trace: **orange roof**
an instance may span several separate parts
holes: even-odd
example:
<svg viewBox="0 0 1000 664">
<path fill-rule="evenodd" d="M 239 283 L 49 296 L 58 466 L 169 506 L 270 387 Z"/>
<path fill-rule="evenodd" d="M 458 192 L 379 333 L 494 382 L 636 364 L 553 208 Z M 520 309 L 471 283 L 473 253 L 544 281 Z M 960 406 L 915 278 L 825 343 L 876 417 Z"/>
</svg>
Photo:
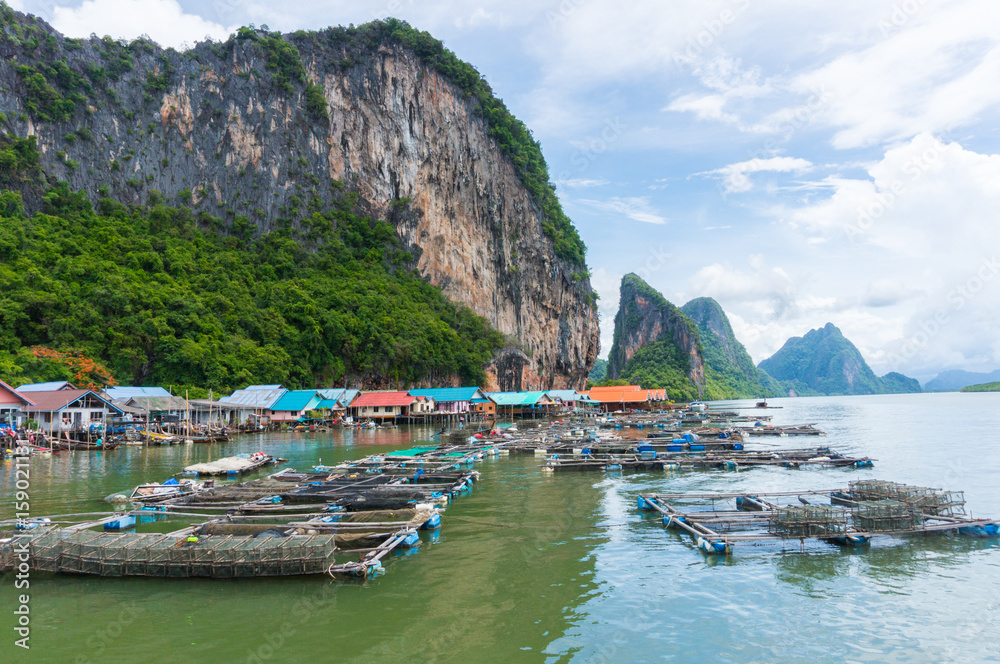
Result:
<svg viewBox="0 0 1000 664">
<path fill-rule="evenodd" d="M 625 386 L 605 386 L 593 387 L 590 391 L 592 398 L 595 393 L 600 394 L 603 392 L 612 392 L 617 393 L 625 391 L 637 392 L 642 390 L 641 386 L 635 385 L 627 385 Z"/>
<path fill-rule="evenodd" d="M 394 407 L 408 406 L 414 402 L 417 398 L 406 392 L 397 391 L 395 392 L 375 392 L 360 394 L 349 406 L 353 408 L 362 407 L 387 406 Z"/>
<path fill-rule="evenodd" d="M 621 386 L 617 387 L 609 386 L 607 387 L 592 388 L 589 394 L 590 398 L 596 401 L 604 403 L 640 403 L 650 401 L 667 401 L 666 389 L 656 389 L 646 390 L 633 386 Z"/>
<path fill-rule="evenodd" d="M 603 390 L 595 395 L 593 389 L 590 394 L 590 398 L 596 401 L 604 403 L 645 402 L 648 400 L 646 391 L 620 390 L 615 391 Z"/>
</svg>

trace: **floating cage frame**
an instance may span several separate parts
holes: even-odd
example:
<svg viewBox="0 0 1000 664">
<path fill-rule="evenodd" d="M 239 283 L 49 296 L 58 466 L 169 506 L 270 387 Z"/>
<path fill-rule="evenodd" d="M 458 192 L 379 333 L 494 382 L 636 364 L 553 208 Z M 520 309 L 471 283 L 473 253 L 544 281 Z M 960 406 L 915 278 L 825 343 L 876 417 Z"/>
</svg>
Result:
<svg viewBox="0 0 1000 664">
<path fill-rule="evenodd" d="M 826 537 L 836 537 L 844 535 L 848 528 L 846 512 L 842 509 L 825 506 L 806 505 L 785 507 L 772 511 L 768 526 L 768 532 L 785 538 Z"/>
<path fill-rule="evenodd" d="M 89 531 L 54 531 L 30 537 L 30 548 L 33 568 L 42 571 L 99 575 L 107 577 L 140 576 L 175 578 L 199 577 L 220 578 L 237 578 L 318 574 L 325 573 L 332 562 L 335 544 L 333 535 L 313 535 L 302 537 L 207 536 L 187 538 L 162 534 L 100 533 Z"/>
<path fill-rule="evenodd" d="M 858 502 L 882 501 L 886 500 L 900 502 L 922 513 L 932 515 L 957 517 L 966 516 L 964 491 L 949 491 L 880 480 L 865 479 L 849 482 L 848 491 Z"/>
</svg>

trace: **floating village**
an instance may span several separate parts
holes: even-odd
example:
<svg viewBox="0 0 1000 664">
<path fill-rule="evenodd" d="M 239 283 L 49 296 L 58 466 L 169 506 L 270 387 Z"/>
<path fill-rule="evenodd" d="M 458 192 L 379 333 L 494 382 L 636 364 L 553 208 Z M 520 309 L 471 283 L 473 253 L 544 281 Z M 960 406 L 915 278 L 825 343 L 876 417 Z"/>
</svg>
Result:
<svg viewBox="0 0 1000 664">
<path fill-rule="evenodd" d="M 157 478 L 103 498 L 111 505 L 105 512 L 45 515 L 21 514 L 0 522 L 0 572 L 16 568 L 17 551 L 29 550 L 31 569 L 48 572 L 104 576 L 244 578 L 266 576 L 327 575 L 341 579 L 364 579 L 383 574 L 386 555 L 415 549 L 447 525 L 447 507 L 474 491 L 481 477 L 475 466 L 486 459 L 525 455 L 537 458 L 539 473 L 660 473 L 668 483 L 672 473 L 749 471 L 764 466 L 792 471 L 814 468 L 872 469 L 877 461 L 823 443 L 824 432 L 814 423 L 773 426 L 766 401 L 724 406 L 672 403 L 665 391 L 631 386 L 596 387 L 587 391 L 486 392 L 476 387 L 365 392 L 347 389 L 288 390 L 278 385 L 250 386 L 218 399 L 186 399 L 161 388 L 121 387 L 89 391 L 64 382 L 11 387 L 0 380 L 0 406 L 5 462 L 27 470 L 36 454 L 113 454 L 119 446 L 225 444 L 234 436 L 280 430 L 310 432 L 344 428 L 370 429 L 415 424 L 434 425 L 435 441 L 326 466 L 293 469 L 281 458 L 258 451 L 178 468 L 175 477 Z M 860 548 L 880 539 L 943 535 L 998 537 L 998 521 L 969 516 L 962 491 L 908 485 L 886 480 L 851 479 L 842 486 L 790 492 L 648 493 L 639 496 L 636 511 L 661 517 L 663 527 L 690 535 L 690 547 L 707 556 L 728 556 L 744 544 L 794 549 L 808 545 Z"/>
</svg>

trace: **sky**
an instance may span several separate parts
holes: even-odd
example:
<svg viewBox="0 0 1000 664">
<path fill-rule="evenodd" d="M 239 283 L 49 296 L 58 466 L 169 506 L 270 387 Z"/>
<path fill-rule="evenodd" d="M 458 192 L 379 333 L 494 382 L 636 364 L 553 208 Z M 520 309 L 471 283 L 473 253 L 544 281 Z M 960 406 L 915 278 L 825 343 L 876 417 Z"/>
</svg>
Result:
<svg viewBox="0 0 1000 664">
<path fill-rule="evenodd" d="M 898 371 L 925 381 L 945 369 L 992 371 L 1000 364 L 1000 4 L 983 0 L 841 0 L 835 3 L 803 3 L 799 0 L 502 0 L 269 1 L 258 0 L 89 0 L 65 2 L 8 0 L 13 7 L 42 17 L 68 36 L 150 37 L 165 46 L 183 48 L 207 37 L 223 39 L 242 24 L 266 25 L 273 30 L 318 29 L 394 16 L 431 33 L 484 74 L 496 93 L 539 139 L 562 203 L 587 245 L 593 285 L 600 295 L 602 358 L 608 355 L 621 275 L 635 271 L 677 306 L 703 295 L 718 300 L 756 363 L 773 354 L 786 340 L 832 321 L 856 345 L 877 374 Z"/>
</svg>

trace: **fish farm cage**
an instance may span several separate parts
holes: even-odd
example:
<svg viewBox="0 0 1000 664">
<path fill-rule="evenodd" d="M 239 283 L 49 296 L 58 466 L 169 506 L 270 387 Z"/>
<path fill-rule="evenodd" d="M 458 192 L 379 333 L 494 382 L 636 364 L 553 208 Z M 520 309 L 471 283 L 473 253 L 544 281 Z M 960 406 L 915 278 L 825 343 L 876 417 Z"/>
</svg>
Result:
<svg viewBox="0 0 1000 664">
<path fill-rule="evenodd" d="M 849 488 L 777 492 L 729 493 L 641 494 L 637 502 L 638 510 L 659 512 L 665 527 L 686 532 L 695 538 L 696 547 L 707 554 L 729 555 L 736 544 L 759 546 L 797 542 L 801 549 L 808 540 L 852 547 L 865 546 L 876 537 L 893 539 L 899 536 L 950 533 L 979 538 L 995 538 L 1000 536 L 1000 524 L 996 520 L 971 517 L 965 514 L 964 492 L 946 491 L 877 480 L 850 482 Z M 796 499 L 801 505 L 789 504 Z"/>
<path fill-rule="evenodd" d="M 855 503 L 851 510 L 853 522 L 859 530 L 867 532 L 909 531 L 921 528 L 924 522 L 924 516 L 914 508 L 901 501 L 887 500 L 863 501 Z"/>
<path fill-rule="evenodd" d="M 866 479 L 849 482 L 848 489 L 853 500 L 861 502 L 895 501 L 921 513 L 942 516 L 960 517 L 966 515 L 964 491 L 948 491 L 879 480 Z"/>
<path fill-rule="evenodd" d="M 41 571 L 96 575 L 106 577 L 139 576 L 173 578 L 205 577 L 210 578 L 246 578 L 250 577 L 325 574 L 333 561 L 336 540 L 333 535 L 313 535 L 301 537 L 207 536 L 179 537 L 162 534 L 98 533 L 87 531 L 54 531 L 30 536 L 31 568 Z"/>
<path fill-rule="evenodd" d="M 846 513 L 843 509 L 832 507 L 807 505 L 784 507 L 773 511 L 773 516 L 769 519 L 768 532 L 783 538 L 826 537 L 833 537 L 840 536 L 847 532 L 848 528 Z"/>
</svg>

